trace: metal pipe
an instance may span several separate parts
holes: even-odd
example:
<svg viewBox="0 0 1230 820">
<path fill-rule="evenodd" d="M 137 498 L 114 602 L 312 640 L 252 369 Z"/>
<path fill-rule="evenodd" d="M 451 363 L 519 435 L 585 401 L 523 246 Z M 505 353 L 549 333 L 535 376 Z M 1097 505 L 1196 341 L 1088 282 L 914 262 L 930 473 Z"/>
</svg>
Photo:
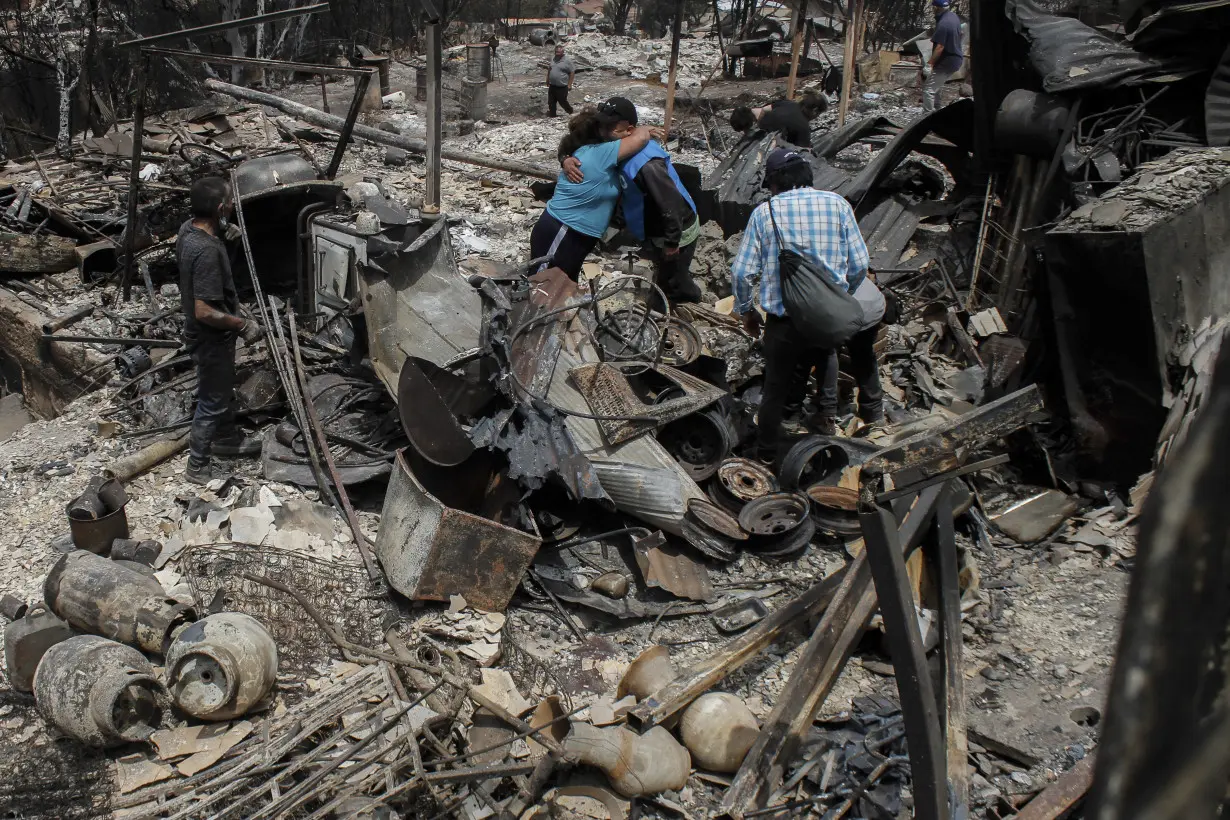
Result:
<svg viewBox="0 0 1230 820">
<path fill-rule="evenodd" d="M 351 135 L 374 71 L 373 69 L 368 69 L 364 74 L 356 79 L 356 88 L 334 152 L 325 174 L 326 179 L 332 180 L 336 175 L 346 148 L 351 138 Z"/>
<path fill-rule="evenodd" d="M 258 66 L 280 70 L 330 75 L 360 76 L 370 71 L 370 69 L 346 67 L 270 59 L 233 56 L 154 47 L 146 47 L 141 50 L 147 54 L 225 65 Z"/>
<path fill-rule="evenodd" d="M 73 311 L 57 317 L 42 325 L 42 330 L 45 335 L 49 335 L 93 314 L 94 304 L 85 304 Z"/>
<path fill-rule="evenodd" d="M 136 338 L 89 336 L 64 336 L 52 334 L 45 334 L 40 338 L 43 343 L 60 342 L 114 344 L 133 346 L 137 345 L 155 348 L 181 348 L 182 342 L 173 340 Z"/>
<path fill-rule="evenodd" d="M 425 192 L 422 213 L 426 215 L 439 215 L 441 202 L 440 181 L 441 174 L 442 102 L 441 61 L 442 61 L 440 20 L 430 20 L 426 27 L 427 68 L 426 155 Z"/>
<path fill-rule="evenodd" d="M 232 20 L 140 38 L 120 42 L 117 47 L 123 48 L 147 46 L 180 38 L 225 31 L 249 26 L 253 26 L 328 10 L 330 5 L 327 2 L 301 8 L 284 10 Z"/>
</svg>

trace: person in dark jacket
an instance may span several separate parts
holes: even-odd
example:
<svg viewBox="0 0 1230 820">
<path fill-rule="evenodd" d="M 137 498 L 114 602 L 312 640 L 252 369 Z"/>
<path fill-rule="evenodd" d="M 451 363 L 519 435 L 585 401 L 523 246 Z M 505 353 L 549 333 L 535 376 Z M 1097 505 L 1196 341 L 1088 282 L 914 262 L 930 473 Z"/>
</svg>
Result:
<svg viewBox="0 0 1230 820">
<path fill-rule="evenodd" d="M 811 122 L 827 109 L 827 99 L 821 95 L 807 94 L 798 102 L 791 100 L 777 100 L 767 106 L 758 108 L 738 107 L 731 113 L 730 124 L 734 130 L 749 135 L 755 129 L 771 133 L 779 133 L 791 144 L 807 147 L 811 145 Z"/>
<path fill-rule="evenodd" d="M 695 302 L 701 299 L 701 291 L 689 272 L 700 230 L 696 206 L 673 166 L 669 154 L 656 142 L 652 140 L 620 166 L 621 200 L 625 227 L 642 243 L 645 254 L 654 263 L 656 284 L 661 288 L 670 302 Z M 615 97 L 601 104 L 599 110 L 634 125 L 639 121 L 635 105 L 625 98 Z M 566 141 L 560 145 L 560 159 L 566 176 L 574 183 L 584 179 L 580 161 L 573 155 Z"/>
</svg>

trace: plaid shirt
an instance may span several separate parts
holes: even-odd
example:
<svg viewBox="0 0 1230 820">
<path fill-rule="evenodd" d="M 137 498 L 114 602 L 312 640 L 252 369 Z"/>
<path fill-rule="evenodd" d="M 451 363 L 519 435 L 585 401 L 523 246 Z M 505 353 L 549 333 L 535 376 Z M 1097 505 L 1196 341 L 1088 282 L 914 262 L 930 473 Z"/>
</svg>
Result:
<svg viewBox="0 0 1230 820">
<path fill-rule="evenodd" d="M 809 188 L 799 188 L 773 196 L 773 216 L 783 240 L 789 249 L 801 254 L 852 293 L 865 277 L 869 264 L 869 254 L 850 204 L 841 195 Z M 732 264 L 732 288 L 735 299 L 735 311 L 740 314 L 752 309 L 755 281 L 759 277 L 759 302 L 766 313 L 784 317 L 778 255 L 779 247 L 766 202 L 757 207 L 750 218 L 738 253 Z"/>
</svg>

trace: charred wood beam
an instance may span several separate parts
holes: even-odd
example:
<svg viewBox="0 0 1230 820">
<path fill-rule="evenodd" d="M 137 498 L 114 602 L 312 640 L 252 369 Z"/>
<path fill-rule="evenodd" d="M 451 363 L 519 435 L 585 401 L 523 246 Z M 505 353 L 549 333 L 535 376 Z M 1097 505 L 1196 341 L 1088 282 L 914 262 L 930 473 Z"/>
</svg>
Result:
<svg viewBox="0 0 1230 820">
<path fill-rule="evenodd" d="M 1085 816 L 1093 820 L 1149 816 L 1139 813 L 1167 794 L 1177 794 L 1178 803 L 1166 806 L 1166 817 L 1213 817 L 1225 794 L 1230 743 L 1225 742 L 1226 686 L 1230 664 L 1230 523 L 1230 507 L 1225 500 L 1225 488 L 1230 485 L 1230 357 L 1224 340 L 1205 397 L 1183 444 L 1169 455 L 1141 513 L 1136 564 L 1132 576 L 1100 742 L 1095 782 Z M 1191 754 L 1199 748 L 1207 749 L 1205 760 Z"/>
<path fill-rule="evenodd" d="M 334 179 L 340 167 L 341 161 L 349 142 L 371 80 L 375 70 L 369 68 L 364 74 L 356 78 L 355 89 L 350 106 L 329 165 L 325 172 L 325 178 L 330 180 Z"/>
<path fill-rule="evenodd" d="M 830 691 L 875 609 L 877 600 L 865 548 L 847 567 L 841 584 L 799 658 L 771 713 L 723 799 L 722 810 L 727 816 L 738 819 L 751 809 L 760 807 L 782 782 L 786 766 L 796 753 L 817 712 Z M 941 490 L 939 485 L 922 491 L 907 512 L 895 534 L 905 556 L 919 545 L 930 521 Z"/>
<path fill-rule="evenodd" d="M 813 617 L 823 611 L 835 595 L 845 571 L 832 574 L 811 587 L 788 604 L 776 610 L 713 654 L 703 659 L 678 675 L 652 696 L 641 701 L 627 716 L 628 725 L 638 731 L 644 731 L 669 719 L 732 672 L 742 667 L 788 629 Z"/>
<path fill-rule="evenodd" d="M 146 67 L 144 57 L 138 56 L 135 67 L 136 78 L 131 161 L 129 180 L 127 215 L 125 233 L 125 259 L 121 283 L 123 301 L 128 302 L 131 296 L 131 285 L 136 253 L 140 176 L 145 108 Z"/>
<path fill-rule="evenodd" d="M 940 428 L 914 435 L 875 454 L 861 467 L 864 493 L 873 492 L 873 477 L 908 469 L 926 467 L 937 472 L 957 467 L 971 448 L 981 446 L 1025 426 L 1031 415 L 1043 409 L 1041 394 L 1036 385 L 1031 385 L 959 417 Z"/>
<path fill-rule="evenodd" d="M 915 608 L 912 588 L 892 512 L 874 504 L 859 515 L 866 550 L 892 659 L 902 711 L 910 760 L 912 789 L 914 797 L 914 817 L 918 820 L 940 820 L 948 816 L 946 758 L 938 711 L 938 702 L 928 667 Z M 941 489 L 941 496 L 947 493 L 946 487 Z"/>
<path fill-rule="evenodd" d="M 1094 760 L 1105 755 L 1099 749 L 1097 754 L 1091 753 L 1081 760 L 1071 769 L 1035 797 L 1015 816 L 1014 820 L 1056 820 L 1067 815 L 1069 811 L 1084 799 L 1094 774 Z M 1152 817 L 1149 815 L 1136 815 L 1133 811 L 1119 817 Z M 1183 815 L 1187 817 L 1209 817 L 1213 814 Z M 1222 787 L 1224 788 L 1225 773 L 1223 769 L 1222 776 Z"/>
<path fill-rule="evenodd" d="M 310 124 L 323 128 L 340 132 L 346 122 L 341 118 L 321 111 L 274 95 L 249 89 L 212 79 L 206 79 L 204 84 L 207 89 L 250 102 L 270 106 Z M 553 181 L 557 180 L 558 172 L 525 163 L 485 156 L 479 154 L 442 149 L 440 154 L 443 159 Z M 381 145 L 398 147 L 411 152 L 424 155 L 428 152 L 426 140 L 393 134 L 357 123 L 353 129 L 353 135 Z"/>
<path fill-rule="evenodd" d="M 940 622 L 942 633 L 942 654 L 944 677 L 945 709 L 944 736 L 947 762 L 948 798 L 951 815 L 955 820 L 965 820 L 970 816 L 969 797 L 970 778 L 968 762 L 968 741 L 966 725 L 962 635 L 961 626 L 961 597 L 958 558 L 953 521 L 952 485 L 947 485 L 937 502 L 935 532 L 935 557 L 940 593 Z"/>
<path fill-rule="evenodd" d="M 328 10 L 330 6 L 328 2 L 300 8 L 288 9 L 186 29 L 120 42 L 117 47 L 122 48 L 147 46 L 176 39 L 197 36 L 210 33 L 230 31 L 238 28 L 259 25 L 283 19 L 292 18 Z"/>
</svg>

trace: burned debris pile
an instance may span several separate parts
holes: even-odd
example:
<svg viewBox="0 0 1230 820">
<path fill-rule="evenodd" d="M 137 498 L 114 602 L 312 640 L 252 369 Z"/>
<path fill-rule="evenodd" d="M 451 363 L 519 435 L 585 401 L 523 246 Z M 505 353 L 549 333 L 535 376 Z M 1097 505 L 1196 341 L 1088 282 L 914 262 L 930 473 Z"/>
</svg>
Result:
<svg viewBox="0 0 1230 820">
<path fill-rule="evenodd" d="M 487 124 L 461 99 L 456 141 L 442 147 L 439 99 L 419 109 L 388 86 L 397 61 L 369 52 L 348 70 L 352 107 L 346 118 L 304 106 L 294 83 L 285 95 L 209 79 L 210 100 L 190 109 L 145 114 L 82 138 L 65 159 L 49 152 L 0 166 L 0 346 L 20 367 L 28 405 L 61 418 L 27 428 L 0 449 L 17 535 L 4 563 L 5 654 L 0 724 L 33 750 L 0 788 L 0 798 L 28 817 L 496 817 L 595 816 L 1052 817 L 1097 790 L 1093 749 L 1103 720 L 1121 748 L 1151 727 L 1107 709 L 1114 609 L 1137 560 L 1166 569 L 1158 491 L 1204 521 L 1186 454 L 1221 438 L 1213 412 L 1225 402 L 1220 234 L 1228 173 L 1214 103 L 1199 133 L 1191 89 L 1213 66 L 1197 54 L 1182 70 L 1156 18 L 1139 19 L 1132 43 L 1017 2 L 975 31 L 984 54 L 1028 53 L 1029 88 L 997 89 L 1007 70 L 975 75 L 976 91 L 930 113 L 888 104 L 899 54 L 880 55 L 878 81 L 862 61 L 856 115 L 821 115 L 806 146 L 757 130 L 729 141 L 699 100 L 728 58 L 755 59 L 753 74 L 778 72 L 782 40 L 684 41 L 678 80 L 693 110 L 666 135 L 701 217 L 694 265 L 703 299 L 671 305 L 625 231 L 610 230 L 577 281 L 524 251 L 555 168 L 559 132 L 539 123 Z M 841 354 L 836 423 L 819 423 L 810 388 L 789 406 L 786 446 L 769 455 L 756 446 L 767 354 L 733 312 L 729 265 L 764 190 L 765 157 L 781 145 L 802 151 L 817 187 L 850 201 L 889 307 L 873 343 L 886 400 L 883 424 L 857 417 L 853 362 Z M 225 178 L 235 197 L 235 221 L 223 230 L 244 317 L 265 331 L 237 344 L 235 414 L 259 455 L 198 487 L 180 478 L 200 383 L 185 336 L 174 231 L 188 216 L 188 186 L 207 175 Z M 584 34 L 572 40 L 587 75 L 664 82 L 669 52 L 662 42 Z M 1154 635 L 1141 623 L 1123 640 L 1141 666 Z M 541 53 L 508 43 L 503 53 L 539 76 Z M 416 73 L 439 69 L 439 29 Z M 1109 703 L 1132 701 L 1119 671 Z M 1150 532 L 1137 558 L 1134 522 Z M 1183 595 L 1152 580 L 1172 607 Z"/>
</svg>

